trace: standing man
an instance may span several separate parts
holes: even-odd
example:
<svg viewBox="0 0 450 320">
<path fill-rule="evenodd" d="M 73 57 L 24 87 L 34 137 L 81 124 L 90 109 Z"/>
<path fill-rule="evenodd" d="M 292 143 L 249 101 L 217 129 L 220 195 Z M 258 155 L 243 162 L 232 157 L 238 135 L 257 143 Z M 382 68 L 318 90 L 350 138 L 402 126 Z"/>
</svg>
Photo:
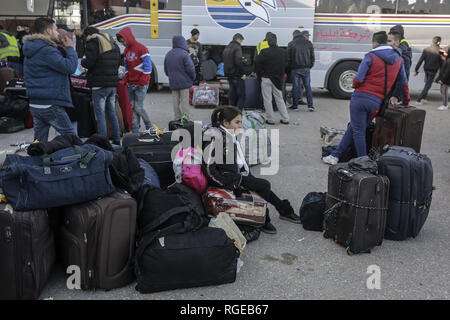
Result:
<svg viewBox="0 0 450 320">
<path fill-rule="evenodd" d="M 30 110 L 34 120 L 34 130 L 35 140 L 42 142 L 47 142 L 50 126 L 54 127 L 60 134 L 76 134 L 71 122 L 64 107 L 73 108 L 70 90 L 69 75 L 74 73 L 77 69 L 78 61 L 72 38 L 63 37 L 61 41 L 66 51 L 66 59 L 57 48 L 57 43 L 59 39 L 56 24 L 52 19 L 46 18 L 38 18 L 35 22 L 35 34 L 24 37 L 24 41 L 23 52 L 25 57 L 24 64 L 24 76 L 27 89 L 27 93 L 30 103 Z"/>
<path fill-rule="evenodd" d="M 401 51 L 401 55 L 403 59 L 405 67 L 405 71 L 407 76 L 408 82 L 409 80 L 410 74 L 410 70 L 412 63 L 412 49 L 410 43 L 405 39 L 404 34 L 404 28 L 400 25 L 396 25 L 390 29 L 390 33 L 397 34 L 400 38 L 400 42 L 399 47 Z"/>
<path fill-rule="evenodd" d="M 126 74 L 123 80 L 128 86 L 129 99 L 133 110 L 133 132 L 135 133 L 139 132 L 141 120 L 142 117 L 146 130 L 152 128 L 153 126 L 147 113 L 144 108 L 144 103 L 147 92 L 149 86 L 152 69 L 152 61 L 147 47 L 137 41 L 132 32 L 131 28 L 126 27 L 117 34 L 118 41 L 125 47 L 124 53 Z"/>
<path fill-rule="evenodd" d="M 311 85 L 310 84 L 310 70 L 314 65 L 315 59 L 314 48 L 311 42 L 305 38 L 305 36 L 298 30 L 296 30 L 293 35 L 295 39 L 289 43 L 287 51 L 288 55 L 288 66 L 291 71 L 293 104 L 291 109 L 298 110 L 299 98 L 299 84 L 301 80 L 306 90 L 308 108 L 309 111 L 314 111 Z"/>
<path fill-rule="evenodd" d="M 119 123 L 115 112 L 116 90 L 119 83 L 118 71 L 121 57 L 119 48 L 111 37 L 107 34 L 101 34 L 97 28 L 93 27 L 89 27 L 85 29 L 84 34 L 86 41 L 85 59 L 81 61 L 81 65 L 88 70 L 87 77 L 87 86 L 92 88 L 92 99 L 97 122 L 98 134 L 107 137 L 107 129 L 105 115 L 105 111 L 111 125 L 113 143 L 120 146 L 120 132 Z"/>
<path fill-rule="evenodd" d="M 419 73 L 419 69 L 424 61 L 424 67 L 426 82 L 424 87 L 422 91 L 417 100 L 417 105 L 421 105 L 425 102 L 426 104 L 427 100 L 426 99 L 429 91 L 440 69 L 442 61 L 440 54 L 440 49 L 441 37 L 435 36 L 432 40 L 432 44 L 428 47 L 424 49 L 420 58 L 415 68 L 414 76 L 417 76 Z"/>
<path fill-rule="evenodd" d="M 8 65 L 15 70 L 21 74 L 23 73 L 23 68 L 20 62 L 20 52 L 18 40 L 12 34 L 7 31 L 0 24 L 0 61 L 3 60 L 7 61 Z"/>
<path fill-rule="evenodd" d="M 385 85 L 385 64 L 387 64 L 388 73 L 387 92 L 390 92 L 394 85 L 400 85 L 403 89 L 405 98 L 403 102 L 407 105 L 410 100 L 407 80 L 403 62 L 400 53 L 391 46 L 386 45 L 388 37 L 385 31 L 381 31 L 374 34 L 372 41 L 373 50 L 366 54 L 359 67 L 358 72 L 354 79 L 353 86 L 355 89 L 350 102 L 350 123 L 337 149 L 329 156 L 323 158 L 323 162 L 332 165 L 337 164 L 341 155 L 350 148 L 353 142 L 359 157 L 367 155 L 366 144 L 366 129 L 371 120 L 377 115 L 385 97 L 384 95 Z M 398 97 L 393 96 L 390 103 L 398 104 Z"/>
<path fill-rule="evenodd" d="M 282 118 L 280 122 L 283 124 L 289 124 L 289 117 L 283 97 L 282 91 L 283 87 L 285 70 L 287 65 L 286 51 L 277 46 L 277 38 L 275 34 L 271 34 L 267 36 L 268 48 L 263 50 L 255 59 L 255 70 L 257 74 L 261 76 L 262 86 L 262 93 L 264 101 L 264 105 L 267 116 L 266 124 L 275 125 L 274 118 L 272 100 L 272 93 L 274 97 Z"/>
<path fill-rule="evenodd" d="M 245 81 L 246 77 L 243 66 L 242 43 L 244 38 L 239 32 L 233 36 L 233 39 L 228 46 L 227 45 L 223 52 L 224 70 L 225 74 L 228 78 L 229 86 L 229 104 L 238 108 L 242 111 L 244 109 L 245 99 Z"/>
<path fill-rule="evenodd" d="M 193 62 L 195 68 L 196 76 L 194 83 L 196 85 L 198 85 L 201 80 L 201 65 L 203 58 L 202 50 L 202 46 L 200 42 L 199 41 L 200 33 L 198 29 L 194 29 L 192 30 L 191 31 L 191 38 L 187 40 L 187 46 L 189 54 Z"/>
<path fill-rule="evenodd" d="M 181 36 L 173 36 L 173 49 L 167 53 L 164 63 L 164 69 L 165 73 L 169 78 L 170 87 L 172 91 L 174 116 L 174 120 L 180 120 L 185 113 L 189 119 L 191 116 L 189 102 L 189 88 L 191 88 L 195 79 L 196 73 L 195 67 L 188 50 L 188 47 L 185 39 Z"/>
</svg>

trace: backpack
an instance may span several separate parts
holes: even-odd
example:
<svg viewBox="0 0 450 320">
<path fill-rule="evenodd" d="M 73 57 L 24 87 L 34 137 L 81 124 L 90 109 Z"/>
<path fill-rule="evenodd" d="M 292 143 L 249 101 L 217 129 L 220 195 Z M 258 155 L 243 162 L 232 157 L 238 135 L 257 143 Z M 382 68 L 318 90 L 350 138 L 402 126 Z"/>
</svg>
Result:
<svg viewBox="0 0 450 320">
<path fill-rule="evenodd" d="M 318 192 L 312 192 L 307 194 L 302 203 L 300 210 L 300 218 L 304 229 L 312 231 L 323 231 L 323 226 L 324 214 L 326 207 L 326 193 Z"/>
<path fill-rule="evenodd" d="M 208 186 L 208 182 L 202 171 L 202 151 L 191 147 L 189 148 L 183 149 L 178 152 L 173 163 L 173 169 L 175 174 L 175 178 L 177 183 L 182 183 L 187 186 L 191 188 L 198 194 L 202 194 Z"/>
<path fill-rule="evenodd" d="M 245 156 L 247 163 L 249 166 L 261 164 L 266 164 L 270 162 L 271 148 L 271 142 L 269 137 L 269 133 L 266 129 L 265 123 L 266 119 L 263 113 L 259 111 L 248 111 L 243 114 L 242 125 L 244 132 L 240 142 L 245 152 Z"/>
</svg>

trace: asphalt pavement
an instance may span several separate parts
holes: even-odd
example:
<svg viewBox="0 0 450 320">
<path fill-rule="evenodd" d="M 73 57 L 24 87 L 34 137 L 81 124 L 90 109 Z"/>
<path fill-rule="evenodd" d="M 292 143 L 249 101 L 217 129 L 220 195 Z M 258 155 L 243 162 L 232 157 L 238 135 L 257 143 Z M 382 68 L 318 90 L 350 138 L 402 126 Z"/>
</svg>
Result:
<svg viewBox="0 0 450 320">
<path fill-rule="evenodd" d="M 280 220 L 275 209 L 270 207 L 271 217 L 278 230 L 276 235 L 261 234 L 260 239 L 247 245 L 242 258 L 244 264 L 234 283 L 220 286 L 185 289 L 143 295 L 134 290 L 135 284 L 117 290 L 88 292 L 66 289 L 67 276 L 60 266 L 56 266 L 52 276 L 40 299 L 144 299 L 148 300 L 171 299 L 231 299 L 235 300 L 298 299 L 450 299 L 450 231 L 449 197 L 450 177 L 450 111 L 436 111 L 441 102 L 438 92 L 432 92 L 428 104 L 421 107 L 427 110 L 422 147 L 422 152 L 430 157 L 433 162 L 435 191 L 429 216 L 422 231 L 415 239 L 399 242 L 385 240 L 381 246 L 374 249 L 371 254 L 347 255 L 345 249 L 324 238 L 320 232 L 305 231 L 302 226 Z M 277 125 L 271 127 L 280 131 L 280 166 L 277 174 L 265 177 L 271 182 L 274 192 L 284 199 L 289 199 L 297 212 L 305 195 L 311 191 L 327 192 L 328 166 L 321 162 L 321 147 L 323 143 L 320 139 L 319 129 L 321 125 L 344 129 L 349 121 L 349 101 L 333 99 L 326 90 L 316 89 L 314 93 L 314 104 L 316 112 L 308 112 L 304 106 L 298 111 L 290 111 L 291 125 L 279 125 L 280 114 L 276 113 Z M 168 90 L 149 93 L 146 100 L 146 108 L 153 122 L 161 128 L 166 128 L 173 115 L 171 94 Z M 33 129 L 13 134 L 0 134 L 0 162 L 4 159 L 5 154 L 16 150 L 10 144 L 32 141 Z M 369 266 L 378 266 L 380 271 L 380 289 L 368 289 L 367 280 L 372 275 L 368 273 Z M 208 123 L 212 109 L 194 109 L 193 114 L 195 119 Z M 253 167 L 253 173 L 258 176 L 261 167 Z M 417 98 L 417 91 L 412 95 Z"/>
</svg>

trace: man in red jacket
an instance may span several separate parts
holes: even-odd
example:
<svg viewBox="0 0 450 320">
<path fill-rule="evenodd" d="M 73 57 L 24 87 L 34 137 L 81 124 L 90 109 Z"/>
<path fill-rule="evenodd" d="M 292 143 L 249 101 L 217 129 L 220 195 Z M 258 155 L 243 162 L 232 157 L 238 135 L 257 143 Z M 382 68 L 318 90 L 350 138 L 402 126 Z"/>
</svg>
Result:
<svg viewBox="0 0 450 320">
<path fill-rule="evenodd" d="M 142 118 L 144 122 L 146 130 L 147 130 L 153 127 L 149 117 L 144 108 L 144 102 L 147 92 L 149 86 L 152 69 L 152 64 L 150 55 L 147 47 L 137 41 L 132 33 L 130 28 L 126 27 L 117 34 L 117 39 L 125 48 L 124 55 L 126 72 L 123 81 L 127 84 L 130 102 L 133 110 L 133 132 L 139 132 L 141 119 Z"/>
<path fill-rule="evenodd" d="M 394 93 L 400 92 L 399 88 L 403 90 L 404 96 L 403 102 L 407 105 L 410 101 L 408 82 L 404 66 L 403 60 L 399 51 L 391 46 L 387 45 L 388 36 L 385 31 L 381 31 L 374 34 L 372 42 L 373 48 L 364 58 L 359 67 L 358 72 L 354 79 L 353 84 L 355 91 L 352 96 L 350 104 L 350 123 L 345 134 L 338 147 L 331 155 L 322 159 L 325 163 L 333 165 L 338 163 L 340 156 L 354 143 L 358 157 L 367 155 L 366 142 L 366 130 L 368 125 L 377 114 L 385 97 L 385 65 L 386 63 L 388 72 L 387 83 L 387 92 L 389 98 L 391 90 L 395 87 Z M 391 96 L 391 103 L 399 104 L 398 96 Z"/>
</svg>

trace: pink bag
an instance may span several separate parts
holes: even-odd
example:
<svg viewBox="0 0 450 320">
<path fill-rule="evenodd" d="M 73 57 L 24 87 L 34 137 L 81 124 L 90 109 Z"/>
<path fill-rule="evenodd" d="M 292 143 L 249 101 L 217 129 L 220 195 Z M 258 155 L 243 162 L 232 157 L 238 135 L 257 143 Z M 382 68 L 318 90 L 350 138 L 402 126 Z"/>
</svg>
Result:
<svg viewBox="0 0 450 320">
<path fill-rule="evenodd" d="M 191 147 L 189 148 L 180 150 L 177 154 L 173 163 L 173 167 L 177 184 L 178 183 L 182 183 L 194 190 L 198 194 L 202 194 L 208 186 L 208 182 L 202 171 L 201 167 L 202 163 L 202 151 Z"/>
</svg>

